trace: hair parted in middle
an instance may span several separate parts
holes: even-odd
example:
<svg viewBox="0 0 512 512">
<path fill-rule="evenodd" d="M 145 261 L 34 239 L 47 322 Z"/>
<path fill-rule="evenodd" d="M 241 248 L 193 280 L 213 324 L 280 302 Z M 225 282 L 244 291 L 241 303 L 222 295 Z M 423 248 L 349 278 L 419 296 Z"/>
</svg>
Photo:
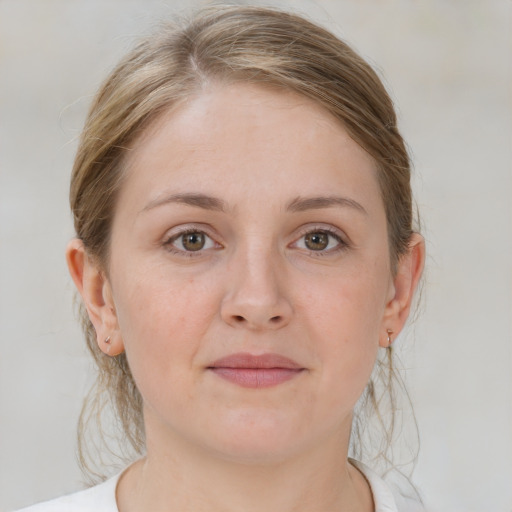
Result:
<svg viewBox="0 0 512 512">
<path fill-rule="evenodd" d="M 94 258 L 108 277 L 110 233 L 116 205 L 116 198 L 123 181 L 125 161 L 134 143 L 160 116 L 212 86 L 242 82 L 298 93 L 321 105 L 342 124 L 352 138 L 374 158 L 387 220 L 391 271 L 395 272 L 399 257 L 406 253 L 413 231 L 413 221 L 409 158 L 402 138 L 397 128 L 396 116 L 391 99 L 374 70 L 345 43 L 325 29 L 297 15 L 270 8 L 216 5 L 201 9 L 184 22 L 163 24 L 151 35 L 142 40 L 112 71 L 94 99 L 80 141 L 71 178 L 70 200 L 77 237 L 82 240 L 89 257 Z M 91 392 L 82 412 L 79 430 L 80 439 L 91 418 L 99 418 L 106 403 L 111 402 L 123 433 L 137 454 L 144 454 L 144 430 L 142 416 L 142 401 L 130 371 L 125 354 L 109 358 L 98 347 L 95 331 L 82 305 L 81 320 L 88 347 L 98 366 L 97 385 Z M 386 350 L 383 362 L 378 362 L 371 380 L 359 404 L 359 416 L 353 421 L 352 454 L 364 460 L 379 455 L 384 461 L 391 461 L 390 450 L 396 419 L 393 363 L 391 350 Z M 383 434 L 365 458 L 362 439 L 368 432 L 371 416 L 381 423 Z M 87 468 L 87 450 L 82 442 L 80 456 L 83 467 Z"/>
</svg>

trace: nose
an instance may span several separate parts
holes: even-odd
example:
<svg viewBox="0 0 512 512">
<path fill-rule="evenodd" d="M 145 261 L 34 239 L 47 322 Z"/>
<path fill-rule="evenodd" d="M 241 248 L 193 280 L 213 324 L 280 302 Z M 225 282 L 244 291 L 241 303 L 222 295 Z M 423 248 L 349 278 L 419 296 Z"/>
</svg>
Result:
<svg viewBox="0 0 512 512">
<path fill-rule="evenodd" d="M 293 313 L 292 306 L 286 294 L 286 277 L 284 269 L 269 252 L 258 251 L 259 253 L 253 252 L 249 258 L 239 255 L 230 267 L 227 282 L 226 292 L 221 305 L 221 316 L 224 322 L 234 327 L 256 330 L 276 330 L 285 326 L 290 322 Z"/>
</svg>

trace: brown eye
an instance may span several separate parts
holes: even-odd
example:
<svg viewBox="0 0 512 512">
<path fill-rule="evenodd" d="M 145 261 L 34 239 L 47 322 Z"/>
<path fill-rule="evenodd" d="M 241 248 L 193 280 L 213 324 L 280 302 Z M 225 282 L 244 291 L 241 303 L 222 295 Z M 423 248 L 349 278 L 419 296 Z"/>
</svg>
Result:
<svg viewBox="0 0 512 512">
<path fill-rule="evenodd" d="M 204 252 L 209 250 L 222 248 L 209 235 L 202 231 L 191 229 L 189 230 L 185 230 L 171 237 L 171 238 L 164 242 L 164 246 L 173 253 L 179 255 L 185 255 L 192 256 L 195 252 L 199 256 Z"/>
<path fill-rule="evenodd" d="M 322 232 L 312 232 L 305 235 L 304 240 L 305 246 L 310 250 L 314 251 L 318 251 L 325 250 L 329 245 L 329 234 Z"/>
<path fill-rule="evenodd" d="M 204 233 L 198 232 L 190 232 L 192 233 L 187 233 L 181 236 L 181 242 L 184 250 L 189 251 L 198 251 L 204 248 L 205 244 L 205 237 Z"/>
</svg>

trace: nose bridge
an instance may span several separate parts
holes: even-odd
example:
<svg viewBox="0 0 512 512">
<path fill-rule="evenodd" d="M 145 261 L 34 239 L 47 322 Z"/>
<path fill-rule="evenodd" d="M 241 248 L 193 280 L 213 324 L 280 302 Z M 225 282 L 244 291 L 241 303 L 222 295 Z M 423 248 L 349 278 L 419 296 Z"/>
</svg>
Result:
<svg viewBox="0 0 512 512">
<path fill-rule="evenodd" d="M 286 277 L 279 252 L 270 237 L 254 237 L 248 236 L 244 242 L 237 247 L 233 254 L 228 268 L 227 287 L 222 306 L 222 315 L 225 321 L 233 325 L 242 325 L 251 329 L 268 328 L 277 328 L 287 324 L 291 315 L 291 306 L 286 293 Z"/>
</svg>

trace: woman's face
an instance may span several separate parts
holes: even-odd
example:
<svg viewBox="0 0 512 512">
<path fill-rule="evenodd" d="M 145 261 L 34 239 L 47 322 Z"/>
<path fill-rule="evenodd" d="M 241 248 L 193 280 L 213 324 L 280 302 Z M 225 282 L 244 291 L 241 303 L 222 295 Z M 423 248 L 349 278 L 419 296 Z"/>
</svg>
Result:
<svg viewBox="0 0 512 512">
<path fill-rule="evenodd" d="M 123 343 L 135 380 L 143 398 L 148 442 L 165 439 L 201 447 L 227 457 L 249 461 L 276 460 L 333 439 L 348 441 L 352 411 L 369 378 L 379 345 L 386 342 L 386 329 L 399 330 L 392 305 L 396 290 L 390 266 L 385 212 L 372 158 L 351 139 L 341 125 L 316 103 L 297 95 L 241 84 L 212 88 L 161 118 L 135 145 L 129 157 L 113 223 L 108 281 L 103 291 L 116 319 L 111 336 Z"/>
</svg>

